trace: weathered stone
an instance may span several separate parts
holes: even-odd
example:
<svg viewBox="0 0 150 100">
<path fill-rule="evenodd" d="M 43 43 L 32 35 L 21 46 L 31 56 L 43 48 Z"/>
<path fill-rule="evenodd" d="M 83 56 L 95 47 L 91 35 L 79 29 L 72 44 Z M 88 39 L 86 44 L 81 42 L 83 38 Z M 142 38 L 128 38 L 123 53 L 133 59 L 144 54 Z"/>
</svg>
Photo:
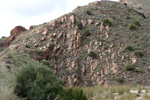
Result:
<svg viewBox="0 0 150 100">
<path fill-rule="evenodd" d="M 54 28 L 56 28 L 56 20 L 52 20 L 50 23 L 50 27 L 51 26 Z"/>
<path fill-rule="evenodd" d="M 48 33 L 48 29 L 45 28 L 42 34 L 45 35 L 49 34 Z"/>
<path fill-rule="evenodd" d="M 9 46 L 11 43 L 13 41 L 21 36 L 22 33 L 23 35 L 25 31 L 26 31 L 28 30 L 21 26 L 16 26 L 15 28 L 11 30 L 10 35 L 8 38 L 7 37 L 5 41 L 0 41 L 0 47 L 5 46 Z"/>
<path fill-rule="evenodd" d="M 137 60 L 136 58 L 132 58 L 132 63 L 135 64 Z"/>
<path fill-rule="evenodd" d="M 89 19 L 88 22 L 88 24 L 93 24 L 93 20 L 91 19 Z"/>
<path fill-rule="evenodd" d="M 72 23 L 73 24 L 77 23 L 76 22 L 75 16 L 73 14 L 72 16 L 71 14 L 70 19 Z"/>
<path fill-rule="evenodd" d="M 99 23 L 95 23 L 95 26 L 99 26 L 101 24 Z"/>
<path fill-rule="evenodd" d="M 86 20 L 81 20 L 82 25 L 85 26 L 86 26 L 87 22 Z"/>
</svg>

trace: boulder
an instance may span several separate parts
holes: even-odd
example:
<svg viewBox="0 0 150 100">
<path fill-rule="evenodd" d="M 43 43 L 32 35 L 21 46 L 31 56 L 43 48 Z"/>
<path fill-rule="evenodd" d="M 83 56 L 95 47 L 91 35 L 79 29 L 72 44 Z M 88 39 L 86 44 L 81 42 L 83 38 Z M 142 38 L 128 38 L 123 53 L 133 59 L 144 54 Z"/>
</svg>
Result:
<svg viewBox="0 0 150 100">
<path fill-rule="evenodd" d="M 21 26 L 16 26 L 15 28 L 11 30 L 10 34 L 12 35 L 10 36 L 15 36 L 19 33 L 26 31 L 28 30 Z"/>
</svg>

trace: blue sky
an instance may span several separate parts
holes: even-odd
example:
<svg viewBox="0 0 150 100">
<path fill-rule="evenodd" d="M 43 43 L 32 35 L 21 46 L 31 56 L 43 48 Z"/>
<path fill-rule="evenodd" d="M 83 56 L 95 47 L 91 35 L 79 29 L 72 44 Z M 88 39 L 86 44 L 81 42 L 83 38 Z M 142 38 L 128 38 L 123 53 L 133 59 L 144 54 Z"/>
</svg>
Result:
<svg viewBox="0 0 150 100">
<path fill-rule="evenodd" d="M 100 0 L 2 0 L 0 4 L 0 37 L 5 36 L 9 36 L 10 34 L 11 29 L 12 29 L 16 26 L 20 25 L 23 26 L 28 29 L 30 25 L 37 25 L 46 22 L 48 22 L 61 16 L 62 15 L 63 15 L 70 12 L 78 6 L 82 6 L 87 4 L 91 2 L 98 1 Z"/>
</svg>

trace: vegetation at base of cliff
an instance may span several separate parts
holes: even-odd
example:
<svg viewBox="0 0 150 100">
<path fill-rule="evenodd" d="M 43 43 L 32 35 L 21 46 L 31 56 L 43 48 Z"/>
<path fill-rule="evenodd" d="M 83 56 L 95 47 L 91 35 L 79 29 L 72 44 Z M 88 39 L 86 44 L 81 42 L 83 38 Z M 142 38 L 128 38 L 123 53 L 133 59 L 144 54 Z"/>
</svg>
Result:
<svg viewBox="0 0 150 100">
<path fill-rule="evenodd" d="M 87 98 L 82 89 L 70 88 L 65 88 L 63 82 L 56 77 L 48 66 L 49 66 L 49 64 L 47 60 L 42 60 L 41 63 L 37 61 L 32 61 L 30 58 L 21 56 L 21 55 L 15 53 L 11 53 L 8 57 L 10 61 L 17 65 L 13 68 L 16 70 L 12 70 L 12 72 L 9 71 L 6 66 L 0 67 L 0 88 L 1 86 L 0 93 L 0 99 L 3 100 L 20 100 L 18 99 L 27 100 L 55 100 L 72 100 L 70 99 L 77 100 L 87 100 Z M 19 62 L 18 64 L 15 62 Z"/>
<path fill-rule="evenodd" d="M 119 85 L 121 86 L 117 85 L 119 86 L 110 86 L 106 87 L 100 86 L 86 87 L 82 88 L 84 92 L 89 100 L 139 100 L 137 99 L 142 100 L 150 100 L 150 89 L 145 87 L 139 86 L 135 86 Z"/>
<path fill-rule="evenodd" d="M 45 68 L 47 67 L 40 64 L 37 62 L 29 62 L 25 64 L 22 64 L 16 74 L 16 80 L 17 84 L 15 89 L 15 93 L 20 97 L 24 98 L 26 97 L 30 100 L 43 100 L 52 99 L 52 100 L 56 98 L 57 94 L 62 90 L 63 86 L 62 82 L 55 77 L 49 68 Z"/>
</svg>

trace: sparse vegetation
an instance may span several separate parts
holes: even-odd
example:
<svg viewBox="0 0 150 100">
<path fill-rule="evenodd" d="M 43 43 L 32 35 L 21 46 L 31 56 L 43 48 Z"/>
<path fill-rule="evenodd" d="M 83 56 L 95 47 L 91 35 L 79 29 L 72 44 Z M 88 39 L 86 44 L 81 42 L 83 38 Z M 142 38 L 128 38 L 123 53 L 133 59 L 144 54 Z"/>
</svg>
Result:
<svg viewBox="0 0 150 100">
<path fill-rule="evenodd" d="M 49 61 L 45 59 L 44 59 L 40 62 L 45 65 L 50 66 L 50 61 Z"/>
<path fill-rule="evenodd" d="M 137 26 L 141 26 L 139 22 L 140 21 L 134 21 L 134 24 Z"/>
<path fill-rule="evenodd" d="M 134 71 L 135 69 L 135 68 L 132 64 L 128 63 L 126 63 L 125 66 L 125 70 L 130 71 Z"/>
<path fill-rule="evenodd" d="M 91 15 L 92 15 L 92 12 L 88 10 L 87 12 L 86 10 L 86 14 Z"/>
<path fill-rule="evenodd" d="M 62 90 L 58 98 L 54 100 L 88 100 L 86 96 L 83 91 L 84 90 L 82 90 L 78 88 L 70 88 Z"/>
<path fill-rule="evenodd" d="M 94 58 L 98 55 L 93 51 L 92 51 L 87 55 L 93 58 Z"/>
<path fill-rule="evenodd" d="M 127 6 L 127 3 L 123 3 L 123 5 Z"/>
<path fill-rule="evenodd" d="M 132 25 L 130 25 L 129 28 L 129 30 L 134 31 L 132 30 L 136 30 L 136 26 Z"/>
<path fill-rule="evenodd" d="M 61 21 L 57 22 L 60 24 L 63 24 L 63 22 Z"/>
<path fill-rule="evenodd" d="M 131 51 L 135 51 L 134 50 L 133 46 L 129 45 L 126 45 L 125 48 L 125 50 Z"/>
<path fill-rule="evenodd" d="M 83 33 L 84 36 L 89 36 L 90 34 L 89 29 L 85 29 L 85 31 Z"/>
<path fill-rule="evenodd" d="M 143 57 L 144 55 L 143 51 L 142 50 L 138 50 L 134 52 L 134 55 L 138 57 Z"/>
<path fill-rule="evenodd" d="M 108 19 L 104 19 L 103 23 L 105 27 L 106 26 L 112 26 L 112 22 Z"/>
<path fill-rule="evenodd" d="M 31 48 L 31 45 L 27 44 L 24 46 L 27 48 Z"/>
<path fill-rule="evenodd" d="M 76 23 L 77 27 L 80 29 L 83 27 L 81 22 L 79 21 L 77 22 Z"/>
<path fill-rule="evenodd" d="M 117 82 L 122 83 L 124 82 L 124 78 L 123 77 L 119 77 L 119 76 L 115 78 Z"/>
</svg>

